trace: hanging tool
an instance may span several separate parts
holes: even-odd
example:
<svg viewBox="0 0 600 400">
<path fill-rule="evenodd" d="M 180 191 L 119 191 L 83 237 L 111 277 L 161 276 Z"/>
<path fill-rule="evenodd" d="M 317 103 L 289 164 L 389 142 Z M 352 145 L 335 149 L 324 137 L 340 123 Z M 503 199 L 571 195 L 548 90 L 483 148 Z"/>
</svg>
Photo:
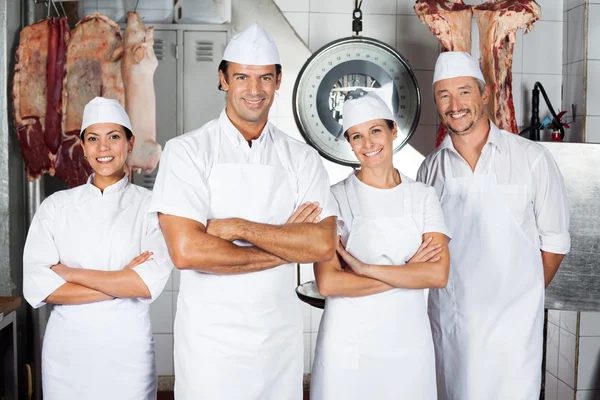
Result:
<svg viewBox="0 0 600 400">
<path fill-rule="evenodd" d="M 355 33 L 355 35 L 359 35 L 362 30 L 363 30 L 362 21 L 362 13 L 361 8 L 362 4 L 362 0 L 355 0 L 355 8 L 353 12 L 353 16 L 352 29 Z"/>
</svg>

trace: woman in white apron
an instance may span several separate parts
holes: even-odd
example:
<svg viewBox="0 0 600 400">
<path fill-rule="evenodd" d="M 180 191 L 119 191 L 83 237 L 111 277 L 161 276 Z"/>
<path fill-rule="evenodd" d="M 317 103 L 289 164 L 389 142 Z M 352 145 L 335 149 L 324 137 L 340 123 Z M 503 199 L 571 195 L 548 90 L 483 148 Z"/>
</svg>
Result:
<svg viewBox="0 0 600 400">
<path fill-rule="evenodd" d="M 361 164 L 361 169 L 331 188 L 340 208 L 341 215 L 338 219 L 339 255 L 329 262 L 315 264 L 316 281 L 320 292 L 326 297 L 326 304 L 319 330 L 312 372 L 311 400 L 357 399 L 410 399 L 429 400 L 436 399 L 435 361 L 432 337 L 426 308 L 424 288 L 444 287 L 449 273 L 448 234 L 435 190 L 406 177 L 392 167 L 393 141 L 398 133 L 394 117 L 384 101 L 374 93 L 345 102 L 343 112 L 343 128 L 347 139 Z"/>
<path fill-rule="evenodd" d="M 84 154 L 94 172 L 85 185 L 52 194 L 42 203 L 31 224 L 24 250 L 24 296 L 32 307 L 37 308 L 47 303 L 54 304 L 45 333 L 42 354 L 42 383 L 44 400 L 131 400 L 156 399 L 157 383 L 153 343 L 148 304 L 162 292 L 172 267 L 156 214 L 147 212 L 151 193 L 146 189 L 130 184 L 125 173 L 125 162 L 134 142 L 130 121 L 125 111 L 116 100 L 95 97 L 84 109 L 81 133 Z M 73 156 L 78 156 L 79 147 L 74 146 Z"/>
</svg>

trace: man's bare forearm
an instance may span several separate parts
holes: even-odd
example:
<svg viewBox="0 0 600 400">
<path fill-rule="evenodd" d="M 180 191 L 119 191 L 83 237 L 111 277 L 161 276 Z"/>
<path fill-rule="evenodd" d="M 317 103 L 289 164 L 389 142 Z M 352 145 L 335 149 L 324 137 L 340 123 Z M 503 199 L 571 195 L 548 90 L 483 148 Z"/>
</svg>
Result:
<svg viewBox="0 0 600 400">
<path fill-rule="evenodd" d="M 115 298 L 104 293 L 87 287 L 72 283 L 67 282 L 57 289 L 44 300 L 46 303 L 72 305 L 91 303 L 115 299 Z"/>
<path fill-rule="evenodd" d="M 86 269 L 73 269 L 67 274 L 66 281 L 87 287 L 102 292 L 110 296 L 118 298 L 150 298 L 150 291 L 139 275 L 134 271 L 129 269 L 117 271 L 105 271 Z"/>
<path fill-rule="evenodd" d="M 545 288 L 549 285 L 554 277 L 561 263 L 565 256 L 564 254 L 558 254 L 542 251 L 541 252 L 544 271 Z"/>
<path fill-rule="evenodd" d="M 336 237 L 336 217 L 329 217 L 319 223 L 303 223 L 280 225 L 273 225 L 257 223 L 245 220 L 239 220 L 238 233 L 240 239 L 249 242 L 266 251 L 290 262 L 303 263 L 318 262 L 330 260 L 335 255 Z"/>
</svg>

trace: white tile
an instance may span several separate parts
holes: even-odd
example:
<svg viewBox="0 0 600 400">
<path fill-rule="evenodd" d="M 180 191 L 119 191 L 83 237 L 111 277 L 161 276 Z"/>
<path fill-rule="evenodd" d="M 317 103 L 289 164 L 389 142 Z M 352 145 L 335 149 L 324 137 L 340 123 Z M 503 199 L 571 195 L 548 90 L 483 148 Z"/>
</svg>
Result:
<svg viewBox="0 0 600 400">
<path fill-rule="evenodd" d="M 600 4 L 600 0 L 589 0 L 589 4 Z"/>
<path fill-rule="evenodd" d="M 575 366 L 576 346 L 576 340 L 575 335 L 563 329 L 560 329 L 559 349 L 558 372 L 557 376 L 562 382 L 566 383 L 570 387 L 574 387 Z"/>
<path fill-rule="evenodd" d="M 577 334 L 577 326 L 578 312 L 574 311 L 561 311 L 560 328 L 564 329 L 573 334 Z"/>
<path fill-rule="evenodd" d="M 545 395 L 544 400 L 558 400 L 558 379 L 552 375 L 550 373 L 546 372 L 545 377 Z"/>
<path fill-rule="evenodd" d="M 600 399 L 600 390 L 577 390 L 576 395 L 576 400 L 595 400 Z"/>
<path fill-rule="evenodd" d="M 600 337 L 579 337 L 579 353 L 577 373 L 577 389 L 585 390 L 600 389 L 600 380 L 598 376 L 600 372 Z"/>
<path fill-rule="evenodd" d="M 569 11 L 567 17 L 568 21 L 567 32 L 567 40 L 568 44 L 567 53 L 567 63 L 583 60 L 584 58 L 584 25 L 585 21 L 584 14 L 584 6 L 580 6 Z"/>
<path fill-rule="evenodd" d="M 600 312 L 580 312 L 580 329 L 579 336 L 600 336 Z"/>
<path fill-rule="evenodd" d="M 546 356 L 546 371 L 550 373 L 555 376 L 558 376 L 559 345 L 560 333 L 560 328 L 556 325 L 549 323 L 547 326 Z"/>
<path fill-rule="evenodd" d="M 294 87 L 297 76 L 297 72 L 282 72 L 282 78 L 279 90 L 276 92 L 277 104 L 277 117 L 293 117 L 293 105 L 292 107 L 293 91 Z"/>
<path fill-rule="evenodd" d="M 573 116 L 573 104 L 575 104 L 575 111 L 578 116 L 582 115 L 585 111 L 583 92 L 584 85 L 583 66 L 584 61 L 579 61 L 567 65 L 567 80 L 568 78 L 567 87 L 563 89 L 566 94 L 566 109 L 570 116 Z"/>
<path fill-rule="evenodd" d="M 590 4 L 588 10 L 588 59 L 593 59 L 597 60 L 600 59 L 600 47 L 596 44 L 600 43 L 600 4 Z"/>
<path fill-rule="evenodd" d="M 516 34 L 516 40 L 513 51 L 513 64 L 512 69 L 513 73 L 519 73 L 523 72 L 525 67 L 524 52 L 524 48 L 525 36 L 522 30 L 518 30 Z"/>
<path fill-rule="evenodd" d="M 355 0 L 310 0 L 310 12 L 325 13 L 346 13 L 350 14 L 354 11 L 355 4 Z M 396 14 L 396 0 L 380 0 L 378 1 L 374 1 L 364 2 L 361 11 L 363 12 L 363 16 L 370 14 Z"/>
<path fill-rule="evenodd" d="M 562 32 L 563 26 L 562 22 L 548 21 L 539 21 L 535 23 L 533 30 L 524 36 L 523 41 L 523 73 L 548 74 L 562 74 Z"/>
<path fill-rule="evenodd" d="M 421 110 L 419 124 L 435 125 L 437 123 L 438 113 L 434 100 L 432 87 L 433 77 L 433 71 L 415 70 L 414 73 L 420 89 L 421 99 Z"/>
<path fill-rule="evenodd" d="M 175 320 L 175 316 L 177 311 L 177 305 L 179 292 L 172 292 L 172 308 L 173 312 L 172 313 L 173 317 L 173 321 Z"/>
<path fill-rule="evenodd" d="M 416 15 L 412 16 L 406 15 L 397 15 L 397 26 L 396 49 L 406 58 L 413 69 L 418 70 L 429 70 L 433 71 L 439 52 L 439 44 L 437 39 L 429 30 L 427 26 L 420 21 Z"/>
<path fill-rule="evenodd" d="M 307 374 L 311 372 L 311 334 L 309 333 L 304 333 L 303 337 L 304 337 L 303 343 L 304 347 L 304 374 Z"/>
<path fill-rule="evenodd" d="M 574 389 L 570 387 L 563 382 L 559 380 L 558 381 L 557 396 L 557 400 L 573 400 L 575 396 L 575 394 Z"/>
<path fill-rule="evenodd" d="M 352 25 L 350 20 L 348 14 L 318 13 L 311 12 L 309 18 L 309 40 L 308 44 L 311 52 L 315 52 L 324 45 L 336 39 L 343 37 L 351 36 L 353 32 L 351 31 Z"/>
<path fill-rule="evenodd" d="M 531 107 L 532 91 L 536 82 L 540 82 L 544 88 L 555 111 L 559 110 L 562 104 L 561 97 L 562 89 L 562 74 L 558 75 L 524 74 L 522 74 L 521 97 L 521 121 L 525 126 L 529 126 L 531 118 Z M 551 114 L 547 106 L 541 93 L 539 99 L 540 121 Z"/>
<path fill-rule="evenodd" d="M 181 272 L 179 269 L 175 268 L 174 267 L 171 274 L 172 284 L 172 289 L 173 291 L 177 291 L 179 290 L 180 282 Z"/>
<path fill-rule="evenodd" d="M 564 1 L 563 6 L 563 11 L 570 10 L 576 7 L 581 6 L 584 4 L 584 0 L 562 0 Z M 594 0 L 589 1 L 592 3 L 597 2 Z"/>
<path fill-rule="evenodd" d="M 564 11 L 566 12 L 563 12 L 563 30 L 562 39 L 563 43 L 562 50 L 562 60 L 563 66 L 568 63 L 568 58 L 567 60 L 568 52 L 568 11 Z"/>
<path fill-rule="evenodd" d="M 570 109 L 569 105 L 571 101 L 569 94 L 569 88 L 568 65 L 563 65 L 562 86 L 563 90 L 562 91 L 561 105 L 561 109 L 569 111 L 568 112 L 566 117 L 570 117 L 572 113 Z"/>
<path fill-rule="evenodd" d="M 311 327 L 310 332 L 312 333 L 316 333 L 318 332 L 321 319 L 323 312 L 323 310 L 319 308 L 313 307 L 312 306 L 311 313 Z"/>
<path fill-rule="evenodd" d="M 549 322 L 558 326 L 559 326 L 560 322 L 560 311 L 558 310 L 548 310 L 548 322 Z"/>
<path fill-rule="evenodd" d="M 600 143 L 600 116 L 586 116 L 585 141 L 589 143 Z"/>
<path fill-rule="evenodd" d="M 423 121 L 424 122 L 418 124 L 417 128 L 410 139 L 408 143 L 411 146 L 417 151 L 424 157 L 425 157 L 435 150 L 435 142 L 437 137 L 437 133 L 438 125 L 430 125 L 428 121 Z M 421 166 L 419 164 L 415 166 L 417 169 Z M 399 154 L 403 152 L 403 148 L 399 153 Z"/>
<path fill-rule="evenodd" d="M 155 333 L 173 333 L 173 319 L 172 296 L 172 291 L 164 291 L 156 300 L 151 303 L 150 308 L 150 315 L 152 327 L 152 331 Z"/>
<path fill-rule="evenodd" d="M 393 47 L 396 42 L 396 17 L 393 13 L 389 15 L 375 15 L 365 14 L 363 17 L 363 30 L 362 35 L 379 40 Z"/>
<path fill-rule="evenodd" d="M 411 0 L 397 0 L 397 4 L 396 13 L 399 15 L 415 15 L 414 6 L 416 2 L 417 1 Z"/>
<path fill-rule="evenodd" d="M 174 376 L 173 343 L 173 334 L 154 334 L 157 374 L 160 376 Z"/>
<path fill-rule="evenodd" d="M 284 12 L 284 15 L 297 34 L 308 47 L 309 37 L 309 13 L 305 12 Z"/>
<path fill-rule="evenodd" d="M 301 306 L 303 317 L 303 332 L 306 333 L 310 333 L 311 331 L 311 310 L 312 306 L 304 302 L 302 302 Z"/>
<path fill-rule="evenodd" d="M 589 115 L 600 116 L 600 60 L 594 60 L 588 61 L 587 78 L 587 101 L 587 109 L 586 114 Z"/>
<path fill-rule="evenodd" d="M 558 0 L 535 0 L 541 7 L 542 12 L 542 16 L 541 20 L 546 21 L 562 21 L 563 7 L 562 1 Z"/>
<path fill-rule="evenodd" d="M 586 141 L 584 135 L 584 120 L 586 117 L 579 116 L 573 121 L 569 119 L 569 124 L 570 128 L 565 129 L 565 141 L 581 143 Z"/>
<path fill-rule="evenodd" d="M 274 0 L 276 4 L 282 12 L 308 12 L 309 8 L 310 0 Z"/>
</svg>

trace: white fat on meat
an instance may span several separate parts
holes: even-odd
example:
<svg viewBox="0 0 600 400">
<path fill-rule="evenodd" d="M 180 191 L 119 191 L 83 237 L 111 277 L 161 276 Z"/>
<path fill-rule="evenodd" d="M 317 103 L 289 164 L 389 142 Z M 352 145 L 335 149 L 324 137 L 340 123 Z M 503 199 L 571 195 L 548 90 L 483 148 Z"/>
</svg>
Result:
<svg viewBox="0 0 600 400">
<path fill-rule="evenodd" d="M 431 31 L 438 39 L 445 50 L 452 51 L 461 51 L 470 53 L 471 47 L 471 24 L 473 12 L 471 6 L 464 4 L 462 0 L 418 0 L 414 7 L 415 12 L 422 22 L 429 27 Z"/>
</svg>

